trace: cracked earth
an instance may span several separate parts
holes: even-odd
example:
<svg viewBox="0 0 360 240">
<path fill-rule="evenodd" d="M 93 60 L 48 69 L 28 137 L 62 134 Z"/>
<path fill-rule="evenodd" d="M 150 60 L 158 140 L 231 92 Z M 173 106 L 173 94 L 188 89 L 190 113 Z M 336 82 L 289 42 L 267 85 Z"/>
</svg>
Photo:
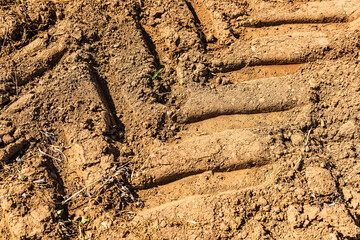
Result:
<svg viewBox="0 0 360 240">
<path fill-rule="evenodd" d="M 358 239 L 360 235 L 359 143 L 360 77 L 360 0 L 302 1 L 231 0 L 119 1 L 43 1 L 29 0 L 20 2 L 1 0 L 0 8 L 0 239 Z"/>
</svg>

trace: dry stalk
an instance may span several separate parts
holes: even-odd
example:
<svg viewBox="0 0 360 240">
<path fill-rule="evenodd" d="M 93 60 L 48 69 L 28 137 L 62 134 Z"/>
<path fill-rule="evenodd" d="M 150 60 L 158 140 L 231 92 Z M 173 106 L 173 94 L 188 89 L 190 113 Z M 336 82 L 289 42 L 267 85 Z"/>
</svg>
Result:
<svg viewBox="0 0 360 240">
<path fill-rule="evenodd" d="M 16 92 L 16 96 L 18 96 L 18 82 L 16 74 L 16 71 L 15 73 L 15 80 Z"/>
<path fill-rule="evenodd" d="M 71 200 L 72 198 L 78 195 L 85 190 L 91 186 L 101 181 L 103 179 L 99 179 L 99 180 L 93 182 L 80 190 L 74 194 L 69 197 L 69 198 L 62 202 L 62 204 L 64 204 Z"/>
<path fill-rule="evenodd" d="M 51 145 L 50 147 L 49 145 L 49 150 L 50 150 L 54 152 L 59 153 L 63 156 L 66 161 L 67 159 L 67 157 L 66 156 L 60 148 L 59 150 L 59 146 L 57 146 Z M 64 147 L 65 149 L 68 147 Z"/>
<path fill-rule="evenodd" d="M 64 222 L 59 222 L 60 229 L 61 233 L 62 233 L 68 238 L 70 238 L 72 236 L 69 231 Z"/>
<path fill-rule="evenodd" d="M 42 140 L 38 147 L 39 152 L 44 155 L 51 158 L 56 160 L 60 162 L 62 161 L 61 158 L 52 156 L 41 149 L 41 146 L 44 150 L 44 148 L 49 151 L 53 152 L 57 154 L 60 154 L 64 160 L 67 160 L 67 158 L 63 151 L 63 149 L 67 149 L 71 147 L 72 146 L 66 147 L 64 147 L 62 143 L 59 147 L 59 145 L 54 145 L 54 142 L 55 144 L 57 140 L 57 136 L 54 134 L 49 132 L 43 131 L 39 131 L 41 134 L 43 139 Z"/>
<path fill-rule="evenodd" d="M 62 160 L 52 156 L 44 152 L 39 148 L 38 147 L 39 152 L 45 156 L 49 157 L 60 162 L 62 162 Z"/>
</svg>

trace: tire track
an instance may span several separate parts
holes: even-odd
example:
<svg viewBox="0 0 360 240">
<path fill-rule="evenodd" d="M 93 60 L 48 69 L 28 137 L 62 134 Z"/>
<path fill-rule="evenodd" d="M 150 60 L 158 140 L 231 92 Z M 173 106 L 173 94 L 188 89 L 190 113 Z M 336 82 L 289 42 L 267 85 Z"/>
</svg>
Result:
<svg viewBox="0 0 360 240">
<path fill-rule="evenodd" d="M 139 189 L 146 188 L 141 193 L 147 197 L 151 191 L 161 194 L 158 198 L 164 198 L 166 203 L 171 201 L 171 195 L 177 195 L 176 199 L 198 194 L 206 194 L 205 187 L 192 191 L 190 187 L 184 190 L 180 187 L 189 184 L 200 184 L 207 171 L 223 174 L 224 178 L 233 177 L 242 180 L 242 175 L 255 169 L 265 172 L 266 168 L 276 163 L 276 159 L 286 151 L 284 139 L 274 137 L 282 130 L 271 131 L 272 127 L 281 125 L 276 117 L 282 115 L 286 122 L 290 122 L 299 128 L 311 124 L 311 110 L 314 99 L 312 89 L 316 87 L 316 80 L 309 76 L 301 74 L 301 64 L 323 59 L 333 46 L 338 44 L 337 39 L 348 24 L 356 20 L 359 7 L 357 1 L 347 1 L 311 2 L 298 5 L 294 4 L 294 8 L 283 8 L 279 5 L 264 2 L 259 5 L 233 5 L 238 12 L 231 16 L 220 7 L 228 0 L 217 4 L 213 1 L 190 1 L 186 3 L 193 15 L 191 19 L 197 20 L 206 37 L 208 51 L 197 51 L 196 43 L 192 49 L 185 49 L 179 55 L 176 69 L 179 83 L 185 87 L 186 99 L 178 111 L 178 123 L 185 123 L 189 130 L 179 134 L 186 140 L 151 148 L 148 158 L 133 184 Z M 201 63 L 206 69 L 226 82 L 229 75 L 240 70 L 271 65 L 275 68 L 287 68 L 291 64 L 298 64 L 288 71 L 284 70 L 283 77 L 275 71 L 266 78 L 254 78 L 244 82 L 240 79 L 236 81 L 241 83 L 223 86 L 218 82 L 208 79 L 216 87 L 210 87 L 198 84 L 197 75 L 188 73 L 184 66 L 190 67 L 195 73 Z M 256 29 L 260 38 L 254 38 L 248 35 L 241 35 L 235 27 L 241 27 L 243 33 L 249 29 Z M 159 30 L 157 38 L 162 39 L 168 49 L 173 48 L 172 41 L 165 42 L 170 37 Z M 229 117 L 244 122 L 231 129 L 225 130 Z M 203 61 L 191 60 L 185 56 L 191 52 L 205 57 Z M 214 34 L 217 42 L 221 46 L 217 51 L 212 45 L 209 34 Z M 248 130 L 245 122 L 251 115 L 259 124 L 253 124 Z M 199 129 L 212 129 L 211 133 L 205 132 L 205 136 L 195 136 Z M 242 189 L 238 185 L 230 183 L 225 189 Z M 315 26 L 324 30 L 315 32 L 307 31 Z M 221 42 L 224 38 L 231 39 L 232 44 Z M 196 33 L 197 27 L 193 24 L 189 29 Z M 220 186 L 217 191 L 207 193 L 211 195 L 222 191 Z M 169 188 L 176 189 L 182 194 L 177 194 Z M 149 203 L 155 204 L 156 195 Z M 283 28 L 279 32 L 272 31 L 276 28 Z M 335 34 L 330 34 L 333 28 L 337 29 Z M 298 146 L 299 142 L 294 141 L 292 146 Z M 221 127 L 212 126 L 223 122 Z"/>
</svg>

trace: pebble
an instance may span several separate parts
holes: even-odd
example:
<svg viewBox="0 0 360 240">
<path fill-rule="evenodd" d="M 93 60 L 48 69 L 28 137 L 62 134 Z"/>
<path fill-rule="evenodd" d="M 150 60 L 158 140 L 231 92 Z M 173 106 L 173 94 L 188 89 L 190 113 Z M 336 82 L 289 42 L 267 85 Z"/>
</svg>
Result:
<svg viewBox="0 0 360 240">
<path fill-rule="evenodd" d="M 303 144 L 304 140 L 304 135 L 300 133 L 296 133 L 292 134 L 290 138 L 293 145 L 294 146 L 301 146 Z"/>
</svg>

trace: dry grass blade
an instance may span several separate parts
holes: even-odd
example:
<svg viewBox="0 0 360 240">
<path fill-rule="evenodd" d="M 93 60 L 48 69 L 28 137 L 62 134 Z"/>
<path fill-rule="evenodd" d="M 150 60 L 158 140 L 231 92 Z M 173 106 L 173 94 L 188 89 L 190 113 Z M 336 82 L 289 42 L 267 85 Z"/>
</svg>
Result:
<svg viewBox="0 0 360 240">
<path fill-rule="evenodd" d="M 39 144 L 38 145 L 38 149 L 41 154 L 56 160 L 62 163 L 62 159 L 67 161 L 67 158 L 63 151 L 65 149 L 70 148 L 68 147 L 64 147 L 63 144 L 57 145 L 54 144 L 58 141 L 57 136 L 53 133 L 39 130 L 40 133 L 42 138 Z M 48 154 L 49 151 L 55 153 L 53 154 Z M 57 157 L 53 156 L 54 154 L 59 155 Z"/>
<path fill-rule="evenodd" d="M 62 162 L 62 160 L 52 156 L 44 152 L 39 148 L 38 147 L 39 152 L 45 156 L 49 157 L 60 162 Z"/>
<path fill-rule="evenodd" d="M 78 195 L 85 190 L 95 184 L 101 181 L 102 179 L 95 181 L 83 188 L 74 194 L 72 195 L 68 198 L 61 203 L 64 204 L 71 200 L 72 198 Z"/>
<path fill-rule="evenodd" d="M 71 236 L 71 234 L 66 226 L 67 225 L 63 222 L 59 222 L 60 229 L 61 233 L 62 233 L 68 238 L 72 237 Z"/>
<path fill-rule="evenodd" d="M 67 158 L 65 154 L 64 154 L 62 150 L 60 150 L 58 146 L 51 145 L 49 148 L 49 150 L 53 151 L 54 152 L 59 153 L 63 156 L 66 161 L 67 159 Z"/>
</svg>

